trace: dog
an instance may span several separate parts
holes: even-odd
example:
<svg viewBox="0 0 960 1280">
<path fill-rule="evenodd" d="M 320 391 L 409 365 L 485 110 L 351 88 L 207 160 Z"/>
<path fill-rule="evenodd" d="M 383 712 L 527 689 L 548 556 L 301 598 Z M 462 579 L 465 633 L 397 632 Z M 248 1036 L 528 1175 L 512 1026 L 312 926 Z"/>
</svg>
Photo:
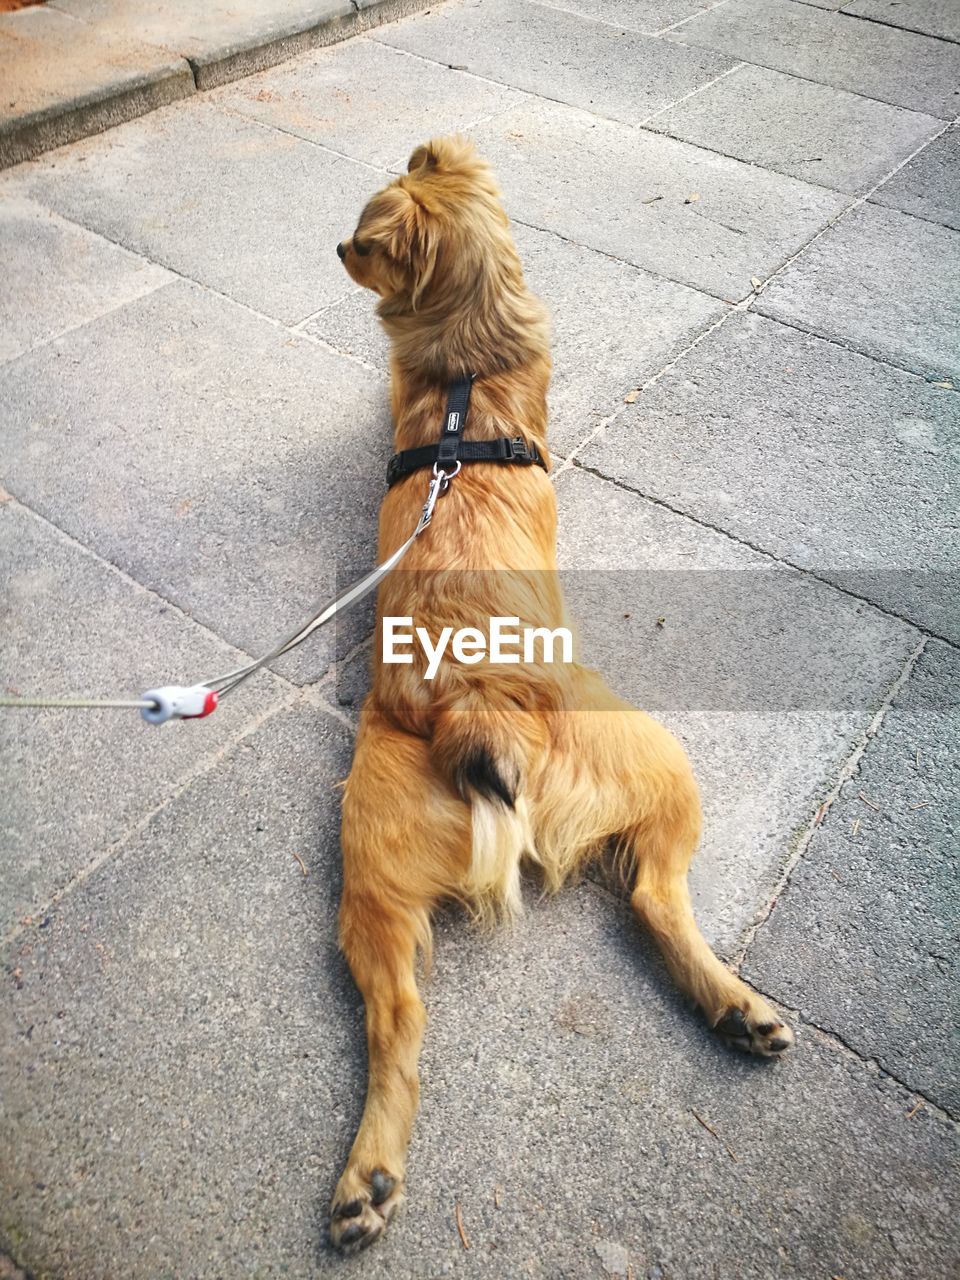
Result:
<svg viewBox="0 0 960 1280">
<path fill-rule="evenodd" d="M 332 1202 L 330 1232 L 333 1245 L 350 1254 L 381 1236 L 403 1196 L 406 1153 L 418 1103 L 418 1060 L 426 1018 L 415 979 L 418 953 L 430 960 L 431 912 L 444 900 L 457 900 L 485 923 L 519 915 L 521 864 L 536 865 L 547 889 L 554 890 L 613 844 L 628 875 L 632 910 L 658 942 L 674 980 L 701 1007 L 711 1028 L 732 1045 L 769 1059 L 781 1056 L 794 1038 L 775 1010 L 721 963 L 699 933 L 685 880 L 702 825 L 698 791 L 684 750 L 666 729 L 613 694 L 595 672 L 578 663 L 468 664 L 446 657 L 427 681 L 422 658 L 388 665 L 377 654 L 343 798 L 340 944 L 365 1003 L 370 1077 L 362 1120 Z M 496 614 L 553 630 L 569 623 L 555 570 L 556 502 L 548 468 L 546 393 L 552 365 L 546 309 L 528 290 L 493 173 L 466 138 L 444 136 L 414 149 L 406 172 L 374 196 L 337 252 L 352 280 L 379 295 L 376 311 L 390 341 L 390 399 L 397 451 L 437 443 L 450 383 L 474 374 L 465 436 L 472 441 L 518 436 L 544 460 L 544 467 L 477 462 L 461 467 L 440 499 L 431 525 L 379 588 L 377 617 L 411 617 L 431 635 Z M 380 512 L 379 553 L 385 559 L 411 534 L 424 502 L 430 471 L 416 471 L 389 488 Z"/>
</svg>

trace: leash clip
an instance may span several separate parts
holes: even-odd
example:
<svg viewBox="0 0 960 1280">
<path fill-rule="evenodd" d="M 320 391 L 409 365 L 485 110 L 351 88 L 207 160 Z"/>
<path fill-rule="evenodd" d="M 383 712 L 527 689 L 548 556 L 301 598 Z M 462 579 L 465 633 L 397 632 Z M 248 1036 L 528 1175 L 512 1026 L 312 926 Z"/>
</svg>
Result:
<svg viewBox="0 0 960 1280">
<path fill-rule="evenodd" d="M 451 481 L 460 471 L 462 464 L 458 459 L 456 469 L 449 473 L 440 468 L 438 464 L 434 464 L 433 473 L 428 492 L 414 536 L 418 535 L 430 524 L 437 501 L 447 490 Z"/>
<path fill-rule="evenodd" d="M 202 683 L 190 687 L 169 686 L 148 690 L 142 696 L 143 701 L 152 704 L 141 709 L 141 717 L 150 724 L 161 724 L 173 719 L 189 719 L 206 717 L 217 708 L 219 692 Z"/>
</svg>

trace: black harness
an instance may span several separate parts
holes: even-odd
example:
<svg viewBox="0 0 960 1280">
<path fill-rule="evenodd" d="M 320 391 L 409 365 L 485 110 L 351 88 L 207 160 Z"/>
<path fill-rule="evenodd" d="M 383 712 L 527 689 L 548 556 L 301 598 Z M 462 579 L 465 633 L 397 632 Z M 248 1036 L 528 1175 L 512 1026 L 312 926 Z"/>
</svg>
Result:
<svg viewBox="0 0 960 1280">
<path fill-rule="evenodd" d="M 448 474 L 455 474 L 461 464 L 478 462 L 509 463 L 525 466 L 535 464 L 547 469 L 547 463 L 534 445 L 527 445 L 522 437 L 498 437 L 492 440 L 468 441 L 463 439 L 474 375 L 453 381 L 449 387 L 445 418 L 439 443 L 401 451 L 391 457 L 387 469 L 387 484 L 391 486 L 410 473 L 428 467 L 436 467 Z"/>
</svg>

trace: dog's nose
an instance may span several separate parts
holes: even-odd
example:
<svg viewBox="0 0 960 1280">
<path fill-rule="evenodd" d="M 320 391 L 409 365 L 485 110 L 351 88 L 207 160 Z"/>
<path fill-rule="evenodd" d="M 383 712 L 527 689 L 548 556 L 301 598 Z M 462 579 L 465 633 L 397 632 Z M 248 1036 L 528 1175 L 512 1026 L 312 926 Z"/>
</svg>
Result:
<svg viewBox="0 0 960 1280">
<path fill-rule="evenodd" d="M 340 260 L 344 262 L 346 255 L 346 250 L 344 245 L 342 242 L 337 244 L 336 249 L 337 254 Z"/>
</svg>

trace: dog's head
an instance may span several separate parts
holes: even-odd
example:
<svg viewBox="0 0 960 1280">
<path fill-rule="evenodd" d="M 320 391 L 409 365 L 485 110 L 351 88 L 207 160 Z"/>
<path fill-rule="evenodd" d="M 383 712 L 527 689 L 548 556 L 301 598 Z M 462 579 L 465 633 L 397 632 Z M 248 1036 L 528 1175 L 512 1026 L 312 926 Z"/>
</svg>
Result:
<svg viewBox="0 0 960 1280">
<path fill-rule="evenodd" d="M 384 301 L 379 309 L 400 312 L 454 310 L 506 262 L 519 268 L 499 194 L 489 166 L 478 157 L 470 140 L 458 136 L 435 139 L 413 150 L 406 174 L 388 185 L 368 202 L 351 237 L 337 245 L 337 251 L 350 276 L 359 284 L 375 291 Z"/>
</svg>

